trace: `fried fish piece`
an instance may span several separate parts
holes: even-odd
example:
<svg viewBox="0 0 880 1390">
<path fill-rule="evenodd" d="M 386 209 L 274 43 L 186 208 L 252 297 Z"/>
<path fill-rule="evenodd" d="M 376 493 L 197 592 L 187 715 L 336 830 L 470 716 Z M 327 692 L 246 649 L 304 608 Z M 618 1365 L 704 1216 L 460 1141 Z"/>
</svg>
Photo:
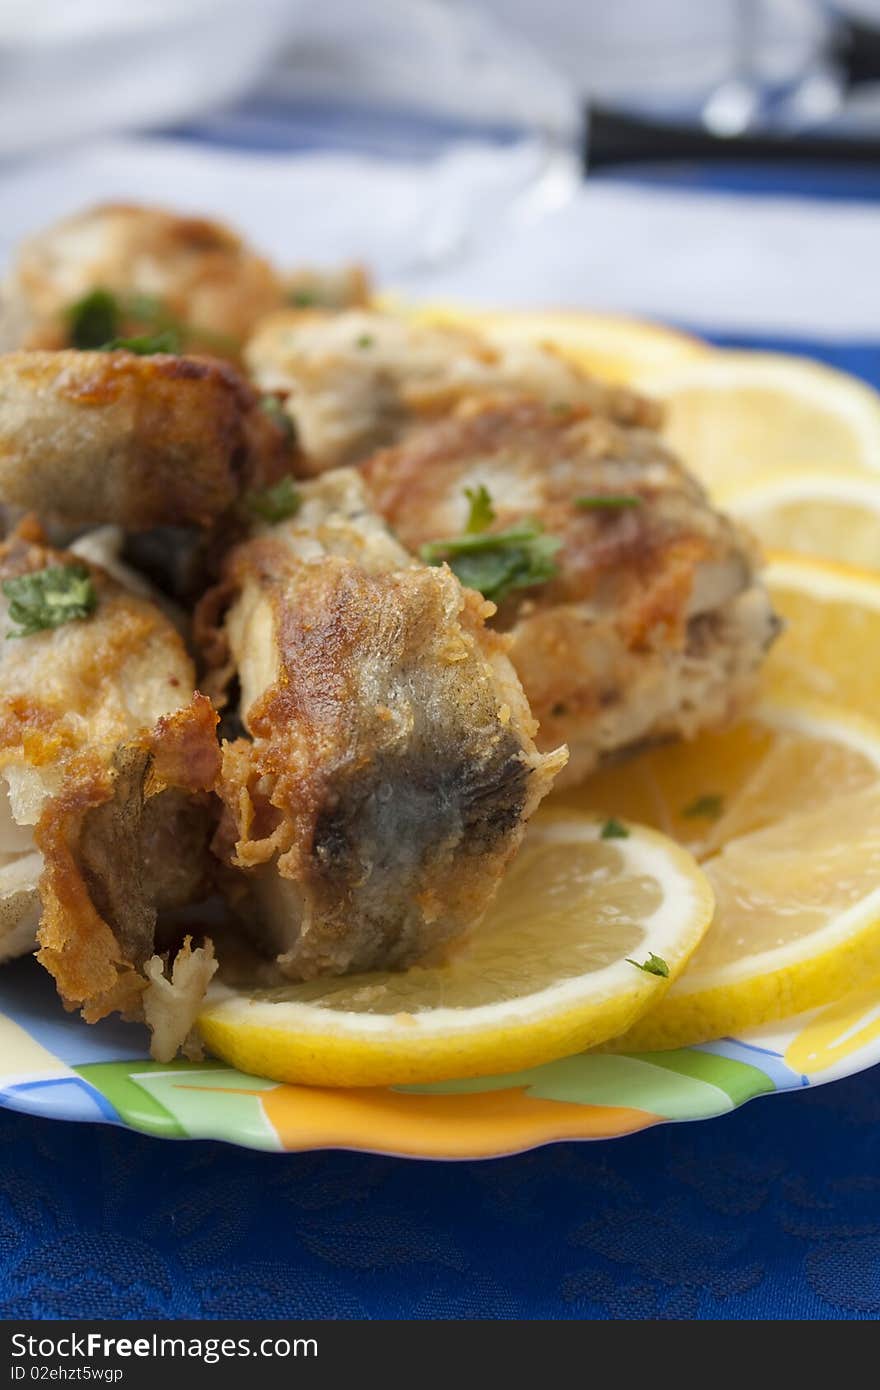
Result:
<svg viewBox="0 0 880 1390">
<path fill-rule="evenodd" d="M 485 489 L 490 503 L 482 560 L 469 543 L 432 548 L 433 559 L 448 557 L 464 578 L 481 585 L 489 597 L 499 597 L 499 574 L 516 577 L 517 541 L 491 541 L 492 536 L 535 521 L 545 550 L 548 536 L 560 546 L 530 587 L 527 564 L 518 577 L 527 587 L 505 584 L 493 626 L 511 637 L 510 655 L 540 728 L 538 746 L 546 749 L 567 741 L 572 754 L 563 781 L 581 781 L 601 760 L 648 740 L 690 736 L 735 716 L 753 692 L 760 665 L 780 626 L 759 575 L 760 560 L 752 541 L 736 524 L 713 508 L 701 486 L 648 429 L 624 426 L 576 407 L 561 411 L 535 401 L 463 404 L 453 418 L 415 430 L 397 447 L 378 453 L 362 467 L 372 501 L 401 541 L 416 554 L 424 544 L 464 535 L 471 505 L 465 490 Z M 467 573 L 461 560 L 471 546 Z"/>
<path fill-rule="evenodd" d="M 244 351 L 246 364 L 261 389 L 286 394 L 286 407 L 295 424 L 305 471 L 313 474 L 361 459 L 378 446 L 395 442 L 425 416 L 440 416 L 465 396 L 496 395 L 502 391 L 528 394 L 551 402 L 576 404 L 623 423 L 655 424 L 659 418 L 658 407 L 626 389 L 599 384 L 549 346 L 521 343 L 492 345 L 472 333 L 456 328 L 427 326 L 376 311 L 354 310 L 334 314 L 286 311 L 272 315 L 259 325 Z"/>
<path fill-rule="evenodd" d="M 290 440 L 284 429 L 261 405 L 260 396 L 229 365 L 207 359 L 163 355 L 141 356 L 126 351 L 82 352 L 15 352 L 0 356 L 0 506 L 32 510 L 73 527 L 109 523 L 140 532 L 160 525 L 205 527 L 229 511 L 245 490 L 274 482 L 291 469 Z"/>
<path fill-rule="evenodd" d="M 37 885 L 42 868 L 42 859 L 35 847 L 32 829 L 18 825 L 14 819 L 5 782 L 0 781 L 0 964 L 34 950 L 40 909 Z"/>
<path fill-rule="evenodd" d="M 23 243 L 0 296 L 0 343 L 5 351 L 19 347 L 57 349 L 75 345 L 71 310 L 98 289 L 114 297 L 116 314 L 108 339 L 172 329 L 182 337 L 181 348 L 237 359 L 241 346 L 258 319 L 285 303 L 283 282 L 274 268 L 224 225 L 198 217 L 184 216 L 160 208 L 126 204 L 101 204 L 59 222 Z"/>
<path fill-rule="evenodd" d="M 209 844 L 215 820 L 209 792 L 218 771 L 217 716 L 208 698 L 194 693 L 194 669 L 179 634 L 152 602 L 131 592 L 79 556 L 47 547 L 37 527 L 25 525 L 0 546 L 0 831 L 0 924 L 3 953 L 29 949 L 37 916 L 40 961 L 52 975 L 65 1003 L 91 1022 L 114 1010 L 139 1019 L 155 994 L 153 974 L 165 971 L 159 917 L 199 900 L 211 880 Z M 163 1011 L 165 1033 L 182 1043 L 192 1027 L 192 1016 L 175 1001 Z M 214 967 L 209 943 L 191 953 L 208 979 Z"/>
<path fill-rule="evenodd" d="M 364 266 L 355 263 L 342 265 L 334 269 L 303 266 L 291 271 L 285 278 L 284 290 L 286 305 L 296 308 L 319 308 L 337 311 L 358 307 L 366 307 L 370 301 L 372 289 L 369 273 Z"/>
<path fill-rule="evenodd" d="M 216 848 L 241 869 L 258 905 L 263 953 L 275 957 L 282 975 L 296 979 L 407 965 L 466 930 L 481 918 L 533 812 L 567 757 L 563 748 L 542 757 L 533 746 L 534 723 L 506 653 L 506 641 L 483 626 L 492 606 L 461 587 L 451 572 L 414 563 L 369 509 L 357 474 L 342 469 L 306 486 L 299 514 L 254 536 L 228 556 L 222 638 L 210 654 L 222 680 L 234 673 L 241 687 L 240 714 L 247 736 L 225 743 L 219 790 L 227 811 Z M 219 603 L 216 594 L 208 600 L 203 618 Z"/>
</svg>

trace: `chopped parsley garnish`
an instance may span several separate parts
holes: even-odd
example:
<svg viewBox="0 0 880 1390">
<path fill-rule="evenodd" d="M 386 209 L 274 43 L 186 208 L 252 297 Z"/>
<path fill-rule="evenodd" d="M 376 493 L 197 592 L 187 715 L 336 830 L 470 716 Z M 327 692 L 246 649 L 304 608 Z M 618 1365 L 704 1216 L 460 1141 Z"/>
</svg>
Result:
<svg viewBox="0 0 880 1390">
<path fill-rule="evenodd" d="M 669 967 L 665 960 L 651 951 L 646 962 L 640 963 L 631 958 L 626 958 L 627 962 L 632 964 L 637 968 L 643 972 L 664 978 L 668 978 L 669 974 Z"/>
<path fill-rule="evenodd" d="M 723 809 L 723 798 L 717 794 L 707 794 L 699 797 L 682 810 L 683 816 L 690 818 L 697 818 L 718 819 Z"/>
<path fill-rule="evenodd" d="M 373 346 L 375 340 L 373 336 L 369 334 L 361 334 L 356 341 L 356 346 L 360 349 L 367 349 Z"/>
<path fill-rule="evenodd" d="M 600 834 L 600 839 L 628 838 L 630 833 L 627 827 L 621 822 L 615 818 L 609 818 L 603 823 Z"/>
<path fill-rule="evenodd" d="M 9 616 L 19 628 L 8 630 L 6 637 L 25 637 L 44 630 L 57 628 L 71 621 L 88 617 L 97 606 L 98 598 L 88 569 L 81 565 L 53 566 L 4 580 L 2 584 L 3 593 L 9 600 Z"/>
<path fill-rule="evenodd" d="M 545 534 L 539 522 L 527 519 L 503 531 L 492 533 L 470 534 L 428 543 L 420 547 L 421 558 L 431 565 L 438 565 L 446 561 L 464 586 L 478 590 L 488 599 L 499 603 L 512 591 L 543 583 L 555 577 L 557 570 L 554 557 L 562 543 L 558 537 Z"/>
<path fill-rule="evenodd" d="M 619 510 L 632 508 L 641 505 L 642 500 L 639 496 L 631 494 L 597 494 L 577 496 L 574 500 L 574 504 L 577 508 L 585 510 Z"/>
<path fill-rule="evenodd" d="M 269 394 L 263 397 L 260 402 L 260 409 L 277 425 L 284 435 L 288 443 L 292 445 L 295 438 L 295 429 L 293 421 L 285 409 L 282 401 L 278 396 Z"/>
<path fill-rule="evenodd" d="M 137 355 L 178 354 L 181 350 L 180 332 L 174 328 L 167 328 L 152 334 L 137 335 L 130 337 L 114 338 L 100 346 L 100 351 L 126 350 Z"/>
<path fill-rule="evenodd" d="M 486 530 L 497 517 L 488 491 L 485 486 L 481 484 L 475 489 L 465 488 L 465 493 L 470 505 L 469 518 L 465 528 L 467 534 L 477 534 Z"/>
<path fill-rule="evenodd" d="M 250 511 L 264 521 L 271 523 L 276 523 L 287 519 L 297 512 L 301 503 L 301 498 L 291 479 L 288 475 L 277 483 L 263 490 L 250 492 L 246 499 Z"/>
<path fill-rule="evenodd" d="M 186 324 L 177 318 L 159 297 L 138 292 L 123 297 L 101 288 L 96 288 L 67 309 L 70 346 L 83 350 L 107 350 L 124 349 L 142 355 L 161 353 L 180 354 L 192 344 L 201 344 L 220 353 L 235 351 L 237 344 L 233 338 L 215 331 Z M 133 328 L 135 332 L 125 333 L 125 328 Z"/>
<path fill-rule="evenodd" d="M 119 335 L 122 316 L 118 300 L 114 294 L 104 289 L 96 288 L 71 305 L 67 311 L 70 345 L 76 349 L 85 350 L 100 348 Z"/>
<path fill-rule="evenodd" d="M 319 295 L 315 289 L 296 288 L 289 291 L 287 299 L 292 306 L 302 308 L 311 307 L 320 303 Z"/>
</svg>

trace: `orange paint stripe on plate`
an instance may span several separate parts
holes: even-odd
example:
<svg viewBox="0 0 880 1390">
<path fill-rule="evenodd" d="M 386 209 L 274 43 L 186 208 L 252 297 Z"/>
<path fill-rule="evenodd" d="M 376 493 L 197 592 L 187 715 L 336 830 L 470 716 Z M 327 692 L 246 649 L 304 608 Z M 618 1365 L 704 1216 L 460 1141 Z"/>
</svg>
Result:
<svg viewBox="0 0 880 1390">
<path fill-rule="evenodd" d="M 285 1149 L 294 1150 L 321 1147 L 351 1147 L 395 1154 L 443 1158 L 483 1157 L 513 1152 L 537 1144 L 565 1139 L 614 1137 L 641 1130 L 661 1120 L 656 1114 L 633 1108 L 573 1104 L 529 1097 L 522 1088 L 484 1093 L 449 1095 L 411 1095 L 382 1089 L 340 1090 L 279 1085 L 276 1089 L 259 1093 L 261 1102 Z"/>
</svg>

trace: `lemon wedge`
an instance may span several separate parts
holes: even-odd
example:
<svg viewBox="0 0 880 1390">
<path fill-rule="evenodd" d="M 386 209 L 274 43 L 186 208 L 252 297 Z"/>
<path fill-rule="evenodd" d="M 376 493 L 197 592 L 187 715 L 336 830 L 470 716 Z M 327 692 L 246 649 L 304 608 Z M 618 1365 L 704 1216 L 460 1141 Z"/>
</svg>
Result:
<svg viewBox="0 0 880 1390">
<path fill-rule="evenodd" d="M 867 569 L 880 570 L 880 479 L 840 476 L 830 473 L 786 476 L 750 489 L 728 499 L 727 510 L 746 524 L 767 548 L 811 555 Z"/>
<path fill-rule="evenodd" d="M 765 576 L 775 604 L 787 627 L 769 655 L 764 674 L 764 688 L 775 697 L 787 701 L 807 697 L 840 705 L 871 718 L 877 717 L 880 682 L 880 574 L 804 557 L 778 554 L 771 557 Z"/>
<path fill-rule="evenodd" d="M 717 899 L 713 922 L 682 976 L 656 1005 L 613 1044 L 615 1051 L 677 1047 L 729 1034 L 832 1001 L 880 969 L 880 729 L 856 716 L 802 701 L 790 706 L 767 703 L 733 730 L 702 736 L 690 744 L 649 750 L 625 765 L 605 770 L 580 791 L 566 794 L 584 814 L 595 804 L 620 817 L 636 814 L 675 835 L 699 857 Z"/>
<path fill-rule="evenodd" d="M 880 785 L 876 785 L 733 841 L 704 866 L 717 898 L 716 917 L 686 977 L 647 1019 L 639 1022 L 614 1046 L 622 1050 L 668 1048 L 714 1038 L 795 1014 L 842 997 L 880 970 Z M 851 839 L 842 829 L 849 824 L 853 829 Z"/>
<path fill-rule="evenodd" d="M 880 470 L 880 395 L 857 378 L 807 359 L 760 352 L 718 350 L 638 376 L 634 384 L 666 403 L 664 437 L 722 504 L 748 487 L 768 483 L 793 472 L 868 476 Z"/>
<path fill-rule="evenodd" d="M 609 826 L 595 815 L 564 811 L 535 816 L 522 849 L 481 927 L 445 961 L 404 971 L 324 980 L 243 994 L 219 983 L 213 987 L 198 1024 L 208 1050 L 245 1072 L 283 1081 L 325 1086 L 380 1086 L 479 1076 L 525 1068 L 593 1047 L 629 1027 L 677 979 L 711 919 L 713 900 L 705 878 L 689 854 L 656 832 L 635 826 L 613 826 L 616 836 L 605 839 Z M 667 975 L 640 968 L 660 962 Z"/>
</svg>

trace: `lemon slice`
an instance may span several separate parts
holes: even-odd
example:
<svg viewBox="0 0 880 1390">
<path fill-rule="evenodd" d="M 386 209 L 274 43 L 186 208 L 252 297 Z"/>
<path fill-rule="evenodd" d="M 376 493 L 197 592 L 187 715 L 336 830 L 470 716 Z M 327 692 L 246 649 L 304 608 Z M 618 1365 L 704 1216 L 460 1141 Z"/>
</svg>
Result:
<svg viewBox="0 0 880 1390">
<path fill-rule="evenodd" d="M 839 476 L 835 474 L 795 475 L 747 490 L 729 499 L 726 508 L 746 524 L 766 547 L 802 553 L 880 571 L 880 479 Z"/>
<path fill-rule="evenodd" d="M 648 824 L 680 843 L 702 861 L 731 839 L 777 823 L 789 815 L 821 806 L 834 794 L 860 790 L 873 784 L 880 770 L 880 733 L 873 723 L 816 702 L 801 700 L 791 705 L 766 699 L 748 718 L 723 731 L 704 733 L 692 741 L 659 745 L 597 772 L 583 786 L 551 795 L 551 805 L 584 814 L 599 813 Z"/>
<path fill-rule="evenodd" d="M 482 310 L 446 304 L 407 305 L 386 296 L 384 306 L 407 315 L 422 323 L 471 329 L 495 344 L 516 343 L 550 344 L 591 374 L 615 384 L 626 384 L 643 374 L 655 372 L 672 364 L 685 363 L 709 353 L 710 347 L 698 338 L 655 323 L 622 316 L 563 310 Z"/>
<path fill-rule="evenodd" d="M 663 433 L 672 447 L 722 503 L 752 485 L 769 482 L 793 472 L 865 475 L 880 470 L 880 397 L 873 389 L 847 374 L 805 359 L 771 353 L 719 351 L 640 376 L 634 384 L 665 401 L 668 413 Z"/>
<path fill-rule="evenodd" d="M 764 687 L 773 697 L 788 701 L 808 697 L 834 703 L 871 718 L 877 717 L 880 685 L 880 576 L 871 572 L 798 556 L 774 555 L 764 575 L 778 611 L 786 622 L 786 628 L 771 652 L 764 671 Z"/>
<path fill-rule="evenodd" d="M 712 915 L 712 895 L 697 865 L 685 851 L 651 830 L 631 826 L 625 838 L 604 838 L 598 817 L 563 812 L 537 816 L 484 924 L 443 963 L 244 994 L 215 984 L 198 1024 L 208 1049 L 245 1072 L 285 1081 L 327 1086 L 378 1086 L 470 1077 L 525 1068 L 594 1046 L 627 1028 L 679 975 Z M 668 979 L 638 968 L 654 956 L 666 963 Z"/>
<path fill-rule="evenodd" d="M 715 1038 L 835 1000 L 880 968 L 880 729 L 859 717 L 801 702 L 792 706 L 765 704 L 748 720 L 728 732 L 703 736 L 688 745 L 647 751 L 628 764 L 604 771 L 579 793 L 582 812 L 597 804 L 617 815 L 638 814 L 678 836 L 701 859 L 718 901 L 713 922 L 683 975 L 653 1009 L 613 1044 L 615 1051 L 675 1047 Z"/>
<path fill-rule="evenodd" d="M 637 1023 L 617 1044 L 622 1050 L 676 1047 L 713 1038 L 795 1014 L 843 997 L 880 969 L 880 785 L 834 799 L 814 811 L 791 816 L 779 824 L 733 841 L 704 866 L 717 898 L 716 918 L 686 977 L 649 1018 Z"/>
</svg>

